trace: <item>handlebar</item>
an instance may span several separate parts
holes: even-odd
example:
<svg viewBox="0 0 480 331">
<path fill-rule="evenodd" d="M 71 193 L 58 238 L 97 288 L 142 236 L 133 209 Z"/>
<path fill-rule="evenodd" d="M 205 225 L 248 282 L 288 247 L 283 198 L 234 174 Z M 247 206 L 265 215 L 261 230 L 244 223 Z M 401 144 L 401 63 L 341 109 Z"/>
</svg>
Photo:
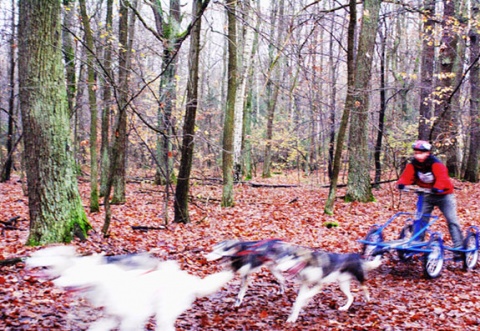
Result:
<svg viewBox="0 0 480 331">
<path fill-rule="evenodd" d="M 432 190 L 428 188 L 424 188 L 412 185 L 408 185 L 404 187 L 405 188 L 399 191 L 406 192 L 410 192 L 412 191 L 416 193 L 422 193 L 431 194 L 432 192 Z"/>
</svg>

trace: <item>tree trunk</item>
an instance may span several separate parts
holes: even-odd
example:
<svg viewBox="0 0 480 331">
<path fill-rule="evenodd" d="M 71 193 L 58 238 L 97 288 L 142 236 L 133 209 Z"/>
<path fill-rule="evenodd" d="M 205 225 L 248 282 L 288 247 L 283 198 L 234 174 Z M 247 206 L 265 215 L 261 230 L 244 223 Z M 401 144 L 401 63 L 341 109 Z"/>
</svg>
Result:
<svg viewBox="0 0 480 331">
<path fill-rule="evenodd" d="M 157 153 L 158 165 L 156 169 L 155 182 L 158 185 L 166 185 L 167 193 L 172 179 L 174 179 L 173 172 L 172 144 L 173 130 L 173 122 L 172 115 L 176 99 L 176 77 L 178 59 L 176 55 L 181 45 L 178 41 L 180 33 L 179 29 L 181 24 L 180 5 L 179 0 L 170 0 L 170 8 L 169 17 L 165 18 L 163 16 L 162 2 L 151 3 L 151 6 L 155 19 L 157 33 L 162 38 L 164 45 L 162 60 L 162 75 L 160 80 L 159 91 L 158 125 L 161 132 L 158 136 L 157 145 Z"/>
<path fill-rule="evenodd" d="M 16 51 L 16 39 L 15 6 L 15 0 L 12 0 L 11 34 L 9 58 L 9 74 L 8 72 L 10 90 L 8 104 L 8 117 L 7 140 L 6 144 L 7 150 L 7 155 L 5 164 L 1 171 L 0 182 L 5 182 L 10 180 L 13 163 L 13 156 L 14 146 L 13 142 L 14 138 L 14 125 L 15 103 L 15 73 L 16 63 L 15 59 Z"/>
<path fill-rule="evenodd" d="M 86 52 L 87 56 L 87 78 L 88 94 L 90 113 L 90 165 L 91 169 L 90 182 L 90 212 L 99 212 L 98 172 L 97 147 L 97 100 L 96 93 L 97 87 L 96 83 L 94 63 L 95 63 L 94 46 L 93 38 L 88 15 L 86 8 L 85 0 L 79 0 L 81 14 L 84 31 L 84 35 L 85 43 L 87 48 Z"/>
<path fill-rule="evenodd" d="M 195 23 L 191 32 L 191 39 L 189 59 L 189 77 L 187 87 L 186 111 L 184 120 L 183 133 L 183 138 L 181 152 L 181 160 L 177 182 L 174 205 L 174 213 L 175 211 L 174 222 L 189 223 L 190 221 L 188 206 L 189 182 L 193 159 L 195 130 L 196 114 L 198 106 L 198 91 L 199 69 L 199 58 L 201 47 L 200 43 L 201 37 L 201 18 L 199 18 L 202 8 L 202 1 L 198 0 L 193 2 L 193 11 L 198 19 Z"/>
<path fill-rule="evenodd" d="M 338 178 L 340 172 L 343 147 L 346 135 L 347 128 L 350 115 L 350 110 L 353 106 L 353 92 L 355 81 L 355 38 L 357 14 L 356 9 L 356 0 L 349 0 L 349 10 L 350 14 L 348 30 L 347 59 L 347 93 L 344 110 L 342 116 L 338 132 L 332 171 L 332 176 L 330 184 L 329 193 L 324 209 L 325 214 L 333 215 L 334 210 L 334 205 L 336 194 Z"/>
<path fill-rule="evenodd" d="M 333 53 L 333 47 L 335 39 L 334 36 L 334 27 L 332 24 L 329 36 L 330 34 L 329 43 L 329 63 L 332 86 L 331 87 L 331 93 L 329 109 L 329 128 L 328 155 L 328 177 L 332 182 L 333 176 L 333 168 L 335 148 L 336 109 L 337 88 L 338 68 L 338 57 L 335 57 Z M 349 30 L 350 33 L 350 27 Z M 343 151 L 343 145 L 342 148 Z"/>
<path fill-rule="evenodd" d="M 272 0 L 272 18 L 270 36 L 275 36 L 275 24 L 278 19 L 277 36 L 269 43 L 269 69 L 266 87 L 267 110 L 266 142 L 265 146 L 262 177 L 266 178 L 271 177 L 271 167 L 272 145 L 274 120 L 280 86 L 279 85 L 280 69 L 277 62 L 280 55 L 278 52 L 273 52 L 276 48 L 275 43 L 281 43 L 283 32 L 283 26 L 280 19 L 283 17 L 284 1 L 280 0 L 277 5 L 277 0 Z"/>
<path fill-rule="evenodd" d="M 230 207 L 234 205 L 233 178 L 233 142 L 236 92 L 237 86 L 237 70 L 236 23 L 236 1 L 229 1 L 226 5 L 228 24 L 228 47 L 227 98 L 225 115 L 224 119 L 223 138 L 222 165 L 223 176 L 222 207 Z"/>
<path fill-rule="evenodd" d="M 468 159 L 467 157 L 466 167 L 463 179 L 470 182 L 477 183 L 479 180 L 479 167 L 480 145 L 480 113 L 479 109 L 480 105 L 480 71 L 479 67 L 480 45 L 478 29 L 478 25 L 474 24 L 469 34 L 470 44 L 470 62 L 472 67 L 469 75 L 470 79 L 470 137 Z M 472 15 L 476 22 L 478 22 L 480 9 L 475 5 L 472 9 Z"/>
<path fill-rule="evenodd" d="M 40 245 L 56 242 L 69 242 L 76 236 L 85 239 L 90 226 L 83 208 L 73 167 L 72 144 L 70 137 L 69 112 L 65 84 L 64 68 L 61 50 L 61 1 L 19 1 L 19 72 L 20 102 L 24 132 L 26 172 L 27 176 L 30 220 L 30 233 L 27 241 L 28 245 Z"/>
<path fill-rule="evenodd" d="M 62 47 L 64 56 L 67 87 L 67 97 L 70 116 L 71 118 L 74 114 L 75 110 L 76 81 L 75 62 L 75 51 L 73 37 L 71 31 L 75 17 L 76 12 L 75 9 L 75 1 L 71 0 L 63 0 L 64 9 L 62 36 L 63 42 Z"/>
<path fill-rule="evenodd" d="M 457 47 L 458 39 L 457 34 L 454 30 L 455 5 L 453 0 L 444 0 L 443 32 L 439 54 L 439 68 L 438 80 L 436 90 L 437 99 L 435 103 L 435 122 L 430 134 L 430 138 L 435 144 L 437 154 L 438 153 L 446 155 L 446 164 L 451 175 L 458 173 L 456 160 L 452 160 L 456 154 L 458 129 L 452 104 L 452 100 L 454 91 L 454 66 L 457 59 Z"/>
<path fill-rule="evenodd" d="M 422 140 L 430 140 L 430 130 L 433 117 L 432 111 L 433 97 L 433 78 L 435 54 L 435 39 L 434 35 L 435 31 L 435 0 L 425 0 L 424 11 L 425 15 L 423 18 L 424 23 L 423 26 L 422 51 L 421 56 L 421 70 L 420 74 L 421 78 L 420 93 L 419 123 L 418 138 Z"/>
<path fill-rule="evenodd" d="M 349 161 L 347 190 L 345 200 L 365 202 L 373 201 L 373 197 L 371 187 L 368 147 L 368 116 L 369 106 L 371 70 L 378 26 L 379 12 L 382 0 L 366 0 L 364 3 L 362 22 L 359 38 L 358 50 L 356 63 L 355 86 L 353 102 L 353 109 L 350 126 L 349 137 Z"/>
<path fill-rule="evenodd" d="M 128 35 L 129 27 L 129 22 L 128 7 L 122 2 L 120 3 L 119 36 L 119 53 L 118 84 L 118 98 L 117 102 L 119 111 L 116 128 L 114 133 L 119 142 L 118 148 L 116 152 L 117 154 L 114 158 L 116 164 L 110 167 L 115 170 L 113 173 L 113 181 L 114 189 L 111 204 L 121 204 L 125 203 L 126 173 L 126 152 L 128 139 L 127 138 L 127 123 L 126 108 L 128 104 L 128 91 L 129 87 L 128 80 L 129 62 L 130 50 L 128 48 L 129 39 Z M 121 117 L 119 113 L 123 113 Z"/>
<path fill-rule="evenodd" d="M 381 38 L 380 65 L 380 107 L 378 121 L 378 129 L 376 142 L 374 155 L 375 167 L 375 175 L 374 184 L 378 187 L 381 180 L 382 169 L 381 164 L 382 166 L 381 159 L 382 143 L 384 132 L 384 124 L 386 109 L 386 91 L 387 87 L 386 82 L 386 67 L 385 69 L 386 57 L 385 51 L 386 45 L 386 36 L 382 34 Z"/>
<path fill-rule="evenodd" d="M 109 172 L 110 164 L 110 147 L 109 143 L 110 141 L 109 137 L 110 131 L 110 116 L 112 105 L 112 92 L 111 88 L 114 84 L 112 70 L 112 50 L 113 48 L 111 40 L 113 36 L 113 31 L 112 27 L 113 19 L 113 0 L 107 0 L 105 27 L 108 38 L 106 38 L 106 45 L 104 51 L 104 55 L 103 64 L 105 72 L 105 78 L 103 82 L 102 93 L 103 91 L 103 104 L 101 122 L 101 138 L 100 159 L 101 164 L 100 169 L 101 169 L 100 184 L 100 196 L 104 197 L 105 195 Z"/>
<path fill-rule="evenodd" d="M 248 0 L 243 3 L 243 10 L 244 21 L 248 23 L 243 25 L 244 30 L 243 39 L 243 50 L 239 61 L 237 88 L 234 115 L 235 113 L 234 126 L 234 179 L 236 182 L 241 180 L 242 174 L 243 173 L 241 155 L 242 157 L 242 145 L 244 129 L 244 121 L 245 93 L 247 86 L 247 79 L 251 66 L 255 35 L 253 26 L 256 26 L 255 22 L 257 16 L 254 12 L 252 15 L 252 2 Z"/>
</svg>

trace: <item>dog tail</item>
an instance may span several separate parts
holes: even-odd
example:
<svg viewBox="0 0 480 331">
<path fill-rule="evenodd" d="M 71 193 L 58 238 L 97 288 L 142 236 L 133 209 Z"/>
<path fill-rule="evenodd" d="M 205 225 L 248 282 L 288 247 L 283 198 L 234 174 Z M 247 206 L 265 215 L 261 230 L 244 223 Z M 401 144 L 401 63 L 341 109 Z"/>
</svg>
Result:
<svg viewBox="0 0 480 331">
<path fill-rule="evenodd" d="M 377 255 L 373 260 L 367 261 L 363 261 L 362 265 L 365 271 L 367 272 L 373 270 L 377 268 L 381 265 L 381 255 Z"/>
<path fill-rule="evenodd" d="M 223 271 L 205 277 L 205 278 L 201 279 L 198 287 L 196 291 L 197 297 L 201 297 L 209 295 L 221 289 L 226 283 L 232 279 L 234 275 L 232 271 Z"/>
</svg>

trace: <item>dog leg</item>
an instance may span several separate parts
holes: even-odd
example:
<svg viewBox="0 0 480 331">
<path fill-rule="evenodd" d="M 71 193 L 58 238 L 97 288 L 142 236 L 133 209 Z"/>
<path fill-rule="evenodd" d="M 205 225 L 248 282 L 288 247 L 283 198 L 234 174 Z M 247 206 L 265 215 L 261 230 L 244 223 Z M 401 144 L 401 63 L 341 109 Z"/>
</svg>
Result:
<svg viewBox="0 0 480 331">
<path fill-rule="evenodd" d="M 322 287 L 321 285 L 317 285 L 311 288 L 308 287 L 308 285 L 302 285 L 299 291 L 295 302 L 293 306 L 292 312 L 287 320 L 287 322 L 292 323 L 296 322 L 297 319 L 299 315 L 300 310 L 305 306 L 309 299 L 316 295 L 318 293 L 319 293 Z"/>
<path fill-rule="evenodd" d="M 285 288 L 285 279 L 281 272 L 274 267 L 270 267 L 272 268 L 269 268 L 271 272 L 276 279 L 279 284 L 279 294 L 284 294 Z"/>
<path fill-rule="evenodd" d="M 341 290 L 347 297 L 347 303 L 343 306 L 338 309 L 338 310 L 343 311 L 347 311 L 353 302 L 353 295 L 351 294 L 350 287 L 350 281 L 343 281 L 339 283 L 339 285 Z"/>
<path fill-rule="evenodd" d="M 116 319 L 112 317 L 113 318 L 101 318 L 100 320 L 96 321 L 92 324 L 90 326 L 87 331 L 109 331 L 116 328 L 117 327 L 119 323 Z"/>
<path fill-rule="evenodd" d="M 361 287 L 363 291 L 366 302 L 369 302 L 370 300 L 370 295 L 368 289 L 366 285 L 362 284 Z"/>
<path fill-rule="evenodd" d="M 248 275 L 242 275 L 241 278 L 241 284 L 240 289 L 235 302 L 235 307 L 239 307 L 241 304 L 246 293 L 248 285 Z"/>
<path fill-rule="evenodd" d="M 129 316 L 128 317 L 123 319 L 120 324 L 119 331 L 135 331 L 142 330 L 144 327 L 146 322 L 146 318 L 143 317 Z"/>
</svg>

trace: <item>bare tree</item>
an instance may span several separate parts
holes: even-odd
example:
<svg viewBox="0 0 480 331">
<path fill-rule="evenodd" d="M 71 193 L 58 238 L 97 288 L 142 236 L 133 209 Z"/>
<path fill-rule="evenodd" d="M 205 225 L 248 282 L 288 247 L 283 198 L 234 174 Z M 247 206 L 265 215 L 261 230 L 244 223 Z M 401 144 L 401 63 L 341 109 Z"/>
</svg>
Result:
<svg viewBox="0 0 480 331">
<path fill-rule="evenodd" d="M 480 36 L 478 32 L 478 23 L 472 25 L 469 35 L 470 43 L 470 66 L 471 64 L 470 77 L 470 138 L 468 158 L 467 157 L 465 173 L 463 177 L 467 181 L 475 183 L 479 181 L 479 167 L 480 145 L 480 112 L 479 108 L 480 104 L 480 72 L 479 68 L 480 48 Z M 472 15 L 476 22 L 478 22 L 480 9 L 478 2 L 472 2 Z"/>
<path fill-rule="evenodd" d="M 254 13 L 252 13 L 253 10 L 251 0 L 243 1 L 243 10 L 242 15 L 243 19 L 242 26 L 243 43 L 237 42 L 237 44 L 242 46 L 238 48 L 240 57 L 237 78 L 238 78 L 235 104 L 234 137 L 234 167 L 235 181 L 240 181 L 242 174 L 242 162 L 241 158 L 242 152 L 242 145 L 244 129 L 244 114 L 245 100 L 247 85 L 247 79 L 252 62 L 252 58 L 255 34 L 254 29 L 256 19 L 258 16 Z"/>
<path fill-rule="evenodd" d="M 15 79 L 16 63 L 16 49 L 15 45 L 16 41 L 15 2 L 16 1 L 12 0 L 11 7 L 12 5 L 11 28 L 11 35 L 9 43 L 10 44 L 9 59 L 9 71 L 8 73 L 10 89 L 8 104 L 8 109 L 7 140 L 6 145 L 7 151 L 7 155 L 4 167 L 2 167 L 0 177 L 0 182 L 4 182 L 10 180 L 13 164 L 14 140 L 15 137 L 14 132 L 15 98 L 15 89 L 16 83 Z"/>
<path fill-rule="evenodd" d="M 117 103 L 119 111 L 115 133 L 119 140 L 118 149 L 114 152 L 117 154 L 114 158 L 116 164 L 111 166 L 110 168 L 113 179 L 114 190 L 111 203 L 114 204 L 121 204 L 125 203 L 126 167 L 127 146 L 128 142 L 127 131 L 127 116 L 126 109 L 129 103 L 129 79 L 131 64 L 133 34 L 135 22 L 133 12 L 130 16 L 127 2 L 120 2 L 119 37 L 119 61 L 118 66 L 117 99 Z M 133 8 L 137 7 L 137 0 L 133 1 Z M 122 117 L 119 113 L 123 113 Z"/>
<path fill-rule="evenodd" d="M 350 115 L 350 110 L 353 106 L 353 92 L 355 81 L 355 38 L 357 15 L 355 0 L 349 0 L 349 13 L 350 13 L 348 29 L 347 62 L 347 93 L 343 112 L 337 137 L 332 170 L 332 175 L 329 190 L 329 194 L 323 211 L 327 214 L 333 214 L 338 180 L 340 172 L 341 162 L 343 147 L 347 131 L 347 128 Z"/>
<path fill-rule="evenodd" d="M 95 61 L 94 44 L 89 18 L 86 8 L 85 0 L 79 0 L 80 9 L 84 31 L 85 44 L 87 48 L 87 76 L 88 94 L 90 113 L 90 176 L 90 211 L 95 212 L 99 211 L 98 171 L 97 148 L 97 101 L 96 92 L 97 88 L 95 68 L 94 65 Z"/>
<path fill-rule="evenodd" d="M 112 57 L 113 45 L 111 41 L 113 34 L 112 24 L 113 20 L 113 0 L 107 0 L 105 25 L 106 35 L 110 38 L 106 38 L 106 44 L 104 48 L 103 61 L 103 65 L 105 77 L 103 81 L 102 92 L 103 105 L 101 119 L 101 136 L 100 159 L 100 167 L 101 171 L 100 180 L 100 196 L 104 197 L 105 195 L 108 179 L 108 173 L 110 165 L 110 148 L 109 144 L 110 122 L 110 115 L 112 103 L 112 85 L 114 85 L 112 71 Z"/>
<path fill-rule="evenodd" d="M 223 173 L 223 184 L 222 201 L 221 205 L 224 207 L 230 207 L 234 205 L 233 178 L 233 142 L 234 118 L 237 83 L 237 51 L 236 42 L 237 38 L 236 27 L 237 22 L 236 17 L 236 0 L 229 0 L 226 4 L 228 23 L 228 67 L 227 78 L 228 82 L 226 107 L 224 120 L 223 135 L 222 167 Z"/>
<path fill-rule="evenodd" d="M 458 174 L 458 165 L 456 159 L 456 151 L 458 144 L 457 138 L 458 132 L 458 124 L 456 120 L 456 115 L 452 106 L 452 102 L 455 92 L 454 81 L 454 66 L 457 59 L 457 52 L 458 36 L 455 30 L 455 4 L 453 0 L 444 0 L 444 12 L 442 24 L 442 37 L 440 42 L 439 57 L 438 62 L 439 66 L 439 70 L 435 93 L 436 97 L 434 110 L 435 116 L 434 124 L 430 133 L 430 140 L 434 142 L 437 152 L 446 155 L 446 165 L 451 174 Z"/>
<path fill-rule="evenodd" d="M 349 156 L 348 177 L 346 197 L 346 201 L 355 201 L 366 202 L 373 201 L 370 179 L 370 165 L 368 155 L 368 118 L 370 90 L 371 70 L 378 26 L 379 12 L 382 0 L 365 0 L 364 4 L 361 28 L 359 38 L 358 49 L 356 61 L 355 86 L 354 92 L 349 135 L 349 144 L 348 148 Z"/>
<path fill-rule="evenodd" d="M 418 138 L 424 140 L 428 141 L 433 118 L 432 109 L 433 78 L 435 54 L 434 26 L 435 12 L 435 0 L 426 0 L 424 6 L 422 17 L 424 22 L 422 29 L 423 34 L 422 38 L 422 42 L 420 84 L 420 105 L 419 109 L 420 115 L 419 121 Z"/>
<path fill-rule="evenodd" d="M 180 31 L 182 18 L 179 0 L 170 0 L 169 7 L 169 16 L 164 18 L 165 12 L 160 1 L 151 2 L 151 7 L 155 16 L 156 29 L 158 36 L 162 42 L 164 47 L 162 55 L 162 76 L 160 77 L 159 92 L 158 126 L 161 132 L 158 136 L 157 147 L 157 156 L 158 164 L 155 176 L 155 183 L 166 185 L 167 196 L 169 191 L 169 185 L 173 176 L 172 140 L 173 132 L 173 122 L 172 113 L 174 109 L 176 97 L 176 90 L 177 86 L 175 77 L 177 70 L 178 59 L 177 54 L 181 46 L 182 34 L 185 31 Z"/>
<path fill-rule="evenodd" d="M 199 69 L 199 58 L 201 47 L 200 43 L 201 37 L 201 15 L 210 2 L 209 0 L 204 1 L 198 0 L 193 2 L 194 22 L 193 28 L 191 31 L 191 39 L 189 61 L 189 76 L 187 88 L 187 94 L 186 111 L 184 119 L 182 148 L 181 149 L 182 154 L 178 177 L 174 205 L 175 215 L 174 222 L 188 223 L 190 220 L 188 209 L 188 199 L 190 175 L 192 166 L 194 147 L 195 126 L 196 114 L 198 106 L 198 91 Z"/>
<path fill-rule="evenodd" d="M 280 56 L 279 52 L 277 50 L 277 45 L 282 42 L 284 29 L 283 22 L 284 4 L 284 0 L 272 0 L 271 2 L 273 11 L 271 14 L 272 18 L 271 23 L 270 35 L 273 39 L 269 40 L 269 69 L 267 74 L 266 91 L 267 113 L 266 135 L 265 139 L 266 141 L 265 146 L 262 177 L 271 177 L 272 144 L 274 120 L 280 87 L 280 81 L 281 73 L 278 63 Z"/>
</svg>

